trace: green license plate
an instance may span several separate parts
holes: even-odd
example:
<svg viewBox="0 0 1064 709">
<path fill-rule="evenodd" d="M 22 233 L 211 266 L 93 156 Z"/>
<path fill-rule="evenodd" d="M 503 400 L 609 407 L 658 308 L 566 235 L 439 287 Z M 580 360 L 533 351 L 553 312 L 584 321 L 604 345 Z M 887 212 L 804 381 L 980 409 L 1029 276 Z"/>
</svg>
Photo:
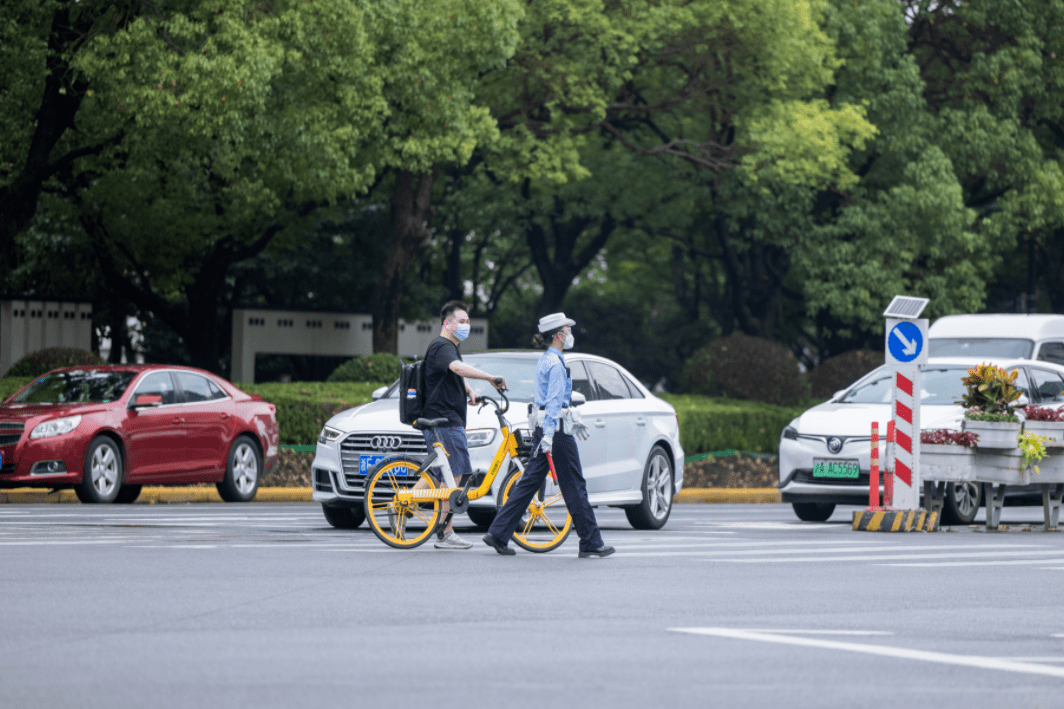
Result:
<svg viewBox="0 0 1064 709">
<path fill-rule="evenodd" d="M 858 479 L 860 470 L 858 460 L 830 460 L 818 459 L 814 461 L 813 477 L 827 478 Z"/>
</svg>

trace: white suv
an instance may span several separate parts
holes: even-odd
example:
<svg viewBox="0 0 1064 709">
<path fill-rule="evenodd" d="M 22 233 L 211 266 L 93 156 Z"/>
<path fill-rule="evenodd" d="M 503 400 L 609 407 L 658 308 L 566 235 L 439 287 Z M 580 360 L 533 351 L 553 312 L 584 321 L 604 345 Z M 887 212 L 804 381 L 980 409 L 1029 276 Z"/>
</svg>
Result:
<svg viewBox="0 0 1064 709">
<path fill-rule="evenodd" d="M 630 522 L 637 529 L 660 529 L 669 517 L 674 496 L 682 487 L 684 453 L 680 443 L 678 420 L 674 407 L 651 393 L 622 367 L 607 359 L 586 354 L 566 353 L 565 360 L 571 372 L 574 393 L 582 394 L 587 401 L 579 407 L 591 437 L 577 441 L 591 505 L 623 507 Z M 327 422 L 318 441 L 313 467 L 313 499 L 322 503 L 326 519 L 336 528 L 356 528 L 364 521 L 362 500 L 366 474 L 385 456 L 398 453 L 426 456 L 423 434 L 398 421 L 398 382 L 374 392 L 374 402 L 339 413 Z M 500 351 L 464 355 L 465 363 L 507 379 L 511 404 L 507 418 L 520 440 L 528 440 L 528 406 L 534 398 L 534 373 L 542 352 Z M 471 405 L 467 412 L 467 436 L 472 469 L 477 476 L 485 474 L 500 443 L 498 422 L 490 405 L 481 410 Z M 467 514 L 476 525 L 486 528 L 496 516 L 498 489 L 506 471 L 497 476 L 491 495 L 472 502 Z M 494 394 L 489 382 L 470 380 L 471 387 L 479 394 Z M 548 477 L 548 496 L 555 487 Z"/>
</svg>

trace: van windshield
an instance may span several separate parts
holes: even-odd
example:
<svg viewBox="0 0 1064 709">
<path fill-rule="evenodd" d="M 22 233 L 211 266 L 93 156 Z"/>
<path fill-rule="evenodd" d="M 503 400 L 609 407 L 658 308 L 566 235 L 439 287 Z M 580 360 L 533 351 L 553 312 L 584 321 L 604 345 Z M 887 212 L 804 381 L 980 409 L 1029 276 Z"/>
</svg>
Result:
<svg viewBox="0 0 1064 709">
<path fill-rule="evenodd" d="M 946 367 L 944 368 L 923 368 L 921 378 L 921 404 L 926 405 L 950 405 L 960 402 L 967 390 L 962 381 L 967 375 L 967 367 Z M 856 385 L 841 398 L 837 403 L 872 404 L 890 404 L 892 395 L 892 370 L 882 369 Z"/>
<path fill-rule="evenodd" d="M 1014 338 L 930 338 L 929 343 L 929 357 L 966 357 L 1008 359 L 1030 359 L 1034 344 L 1033 340 Z"/>
</svg>

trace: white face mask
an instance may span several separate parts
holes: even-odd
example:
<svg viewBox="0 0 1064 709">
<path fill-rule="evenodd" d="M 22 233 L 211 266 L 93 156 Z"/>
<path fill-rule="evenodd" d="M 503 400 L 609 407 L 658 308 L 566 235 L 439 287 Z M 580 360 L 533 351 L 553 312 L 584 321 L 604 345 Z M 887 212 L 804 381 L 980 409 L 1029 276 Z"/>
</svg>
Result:
<svg viewBox="0 0 1064 709">
<path fill-rule="evenodd" d="M 576 340 L 571 332 L 567 334 L 567 335 L 563 344 L 563 349 L 566 350 L 572 349 Z"/>
</svg>

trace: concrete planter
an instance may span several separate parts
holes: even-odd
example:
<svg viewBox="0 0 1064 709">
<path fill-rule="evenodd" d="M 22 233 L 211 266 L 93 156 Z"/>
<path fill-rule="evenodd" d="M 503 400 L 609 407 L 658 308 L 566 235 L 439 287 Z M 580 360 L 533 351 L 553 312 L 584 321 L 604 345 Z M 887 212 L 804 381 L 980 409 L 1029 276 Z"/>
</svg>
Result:
<svg viewBox="0 0 1064 709">
<path fill-rule="evenodd" d="M 1024 424 L 1024 431 L 1029 432 L 1047 439 L 1044 444 L 1047 448 L 1054 447 L 1064 447 L 1064 422 L 1036 421 L 1027 420 Z"/>
<path fill-rule="evenodd" d="M 962 430 L 976 433 L 979 437 L 977 443 L 978 449 L 1017 449 L 1017 439 L 1023 425 L 1019 423 L 991 422 L 975 421 L 964 419 L 962 423 Z"/>
<path fill-rule="evenodd" d="M 975 480 L 976 462 L 976 450 L 957 445 L 922 444 L 920 452 L 921 475 L 923 479 L 936 481 L 957 482 L 971 481 Z"/>
</svg>

